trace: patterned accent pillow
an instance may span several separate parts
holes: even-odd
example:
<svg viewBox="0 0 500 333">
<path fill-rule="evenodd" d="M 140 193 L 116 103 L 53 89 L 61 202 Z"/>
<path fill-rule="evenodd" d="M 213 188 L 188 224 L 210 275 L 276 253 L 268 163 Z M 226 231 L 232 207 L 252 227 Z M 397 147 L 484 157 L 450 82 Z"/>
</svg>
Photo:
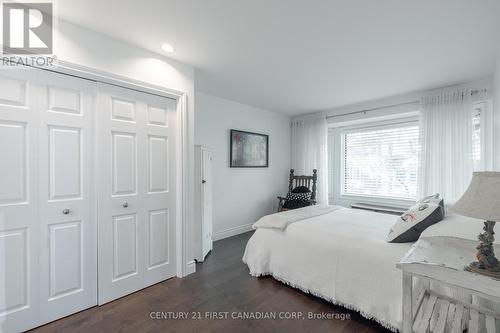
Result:
<svg viewBox="0 0 500 333">
<path fill-rule="evenodd" d="M 308 187 L 304 186 L 297 186 L 299 187 L 295 187 L 292 191 L 292 193 L 304 193 L 311 192 Z"/>
<path fill-rule="evenodd" d="M 288 192 L 287 197 L 286 196 L 287 201 L 293 200 L 308 201 L 311 199 L 312 193 L 310 192 L 299 193 L 295 193 L 292 191 L 293 192 Z"/>
<path fill-rule="evenodd" d="M 423 231 L 430 226 L 441 221 L 445 217 L 444 208 L 444 201 L 440 197 L 438 193 L 436 195 L 424 198 L 420 200 L 400 217 L 397 220 L 391 228 L 387 237 L 387 241 L 393 243 L 404 243 L 417 241 Z"/>
<path fill-rule="evenodd" d="M 296 209 L 306 207 L 311 205 L 310 201 L 296 200 L 288 200 L 283 204 L 283 208 L 290 210 L 291 209 Z"/>
</svg>

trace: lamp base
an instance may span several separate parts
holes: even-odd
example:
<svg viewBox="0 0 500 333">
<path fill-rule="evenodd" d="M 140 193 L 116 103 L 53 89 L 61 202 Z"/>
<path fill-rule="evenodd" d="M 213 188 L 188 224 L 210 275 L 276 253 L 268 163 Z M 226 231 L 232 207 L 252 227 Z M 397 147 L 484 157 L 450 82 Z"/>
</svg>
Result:
<svg viewBox="0 0 500 333">
<path fill-rule="evenodd" d="M 466 266 L 465 269 L 467 271 L 480 274 L 486 276 L 499 280 L 500 280 L 500 265 L 495 269 L 496 268 L 490 269 L 492 268 L 482 268 L 480 263 L 478 262 L 472 262 L 472 263 Z"/>
<path fill-rule="evenodd" d="M 478 251 L 476 255 L 477 261 L 472 263 L 465 267 L 465 270 L 476 273 L 495 278 L 500 280 L 500 262 L 495 256 L 493 243 L 494 241 L 494 234 L 495 234 L 493 230 L 496 222 L 494 221 L 485 221 L 483 231 L 485 231 L 478 236 L 480 243 L 476 248 Z"/>
</svg>

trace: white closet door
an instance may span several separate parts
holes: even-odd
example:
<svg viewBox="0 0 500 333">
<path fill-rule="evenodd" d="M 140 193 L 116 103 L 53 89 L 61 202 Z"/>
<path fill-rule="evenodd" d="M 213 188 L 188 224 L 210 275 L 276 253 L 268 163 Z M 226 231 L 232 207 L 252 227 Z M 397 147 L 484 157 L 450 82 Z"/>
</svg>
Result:
<svg viewBox="0 0 500 333">
<path fill-rule="evenodd" d="M 37 209 L 37 156 L 38 152 L 37 135 L 37 112 L 32 91 L 33 86 L 34 70 L 6 69 L 0 71 L 0 331 L 5 332 L 23 331 L 38 324 L 39 299 L 38 294 L 38 258 L 37 251 L 40 242 Z"/>
<path fill-rule="evenodd" d="M 175 101 L 168 99 L 100 83 L 98 87 L 99 193 L 99 241 L 99 305 L 174 276 L 176 272 L 175 261 L 175 160 L 176 156 L 175 133 Z"/>
<path fill-rule="evenodd" d="M 18 68 L 0 71 L 0 331 L 5 332 L 23 331 L 97 304 L 97 293 L 96 220 L 93 187 L 92 125 L 94 84 L 72 77 L 50 73 L 41 70 Z"/>
<path fill-rule="evenodd" d="M 39 70 L 38 100 L 39 112 L 39 133 L 38 137 L 39 153 L 39 214 L 41 229 L 40 237 L 43 242 L 40 253 L 41 308 L 42 322 L 48 322 L 97 304 L 97 217 L 95 205 L 93 144 L 94 140 L 93 123 L 95 83 L 86 80 Z"/>
</svg>

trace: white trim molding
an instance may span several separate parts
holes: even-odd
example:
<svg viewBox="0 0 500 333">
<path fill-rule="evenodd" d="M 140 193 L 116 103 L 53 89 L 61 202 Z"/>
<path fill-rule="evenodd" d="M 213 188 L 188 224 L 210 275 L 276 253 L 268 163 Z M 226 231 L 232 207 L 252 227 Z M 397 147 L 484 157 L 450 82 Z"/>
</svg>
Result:
<svg viewBox="0 0 500 333">
<path fill-rule="evenodd" d="M 184 272 L 186 274 L 183 276 L 186 276 L 196 272 L 196 264 L 195 260 L 193 260 L 186 263 L 186 268 Z"/>
<path fill-rule="evenodd" d="M 177 248 L 177 276 L 182 277 L 186 276 L 196 271 L 196 267 L 190 264 L 194 262 L 189 256 L 189 250 L 192 246 L 189 236 L 192 232 L 190 211 L 188 203 L 190 202 L 189 192 L 189 172 L 190 168 L 188 168 L 190 162 L 189 155 L 189 142 L 188 129 L 189 127 L 187 107 L 187 97 L 185 93 L 179 96 L 177 107 L 178 125 L 177 138 L 177 142 L 179 155 L 177 161 L 177 168 L 178 172 L 177 179 L 177 188 L 182 190 L 177 193 L 177 221 L 176 226 L 177 240 L 176 244 Z"/>
<path fill-rule="evenodd" d="M 249 223 L 251 224 L 247 224 L 239 226 L 229 228 L 218 231 L 213 233 L 212 238 L 213 241 L 217 241 L 244 233 L 251 231 L 253 223 Z"/>
</svg>

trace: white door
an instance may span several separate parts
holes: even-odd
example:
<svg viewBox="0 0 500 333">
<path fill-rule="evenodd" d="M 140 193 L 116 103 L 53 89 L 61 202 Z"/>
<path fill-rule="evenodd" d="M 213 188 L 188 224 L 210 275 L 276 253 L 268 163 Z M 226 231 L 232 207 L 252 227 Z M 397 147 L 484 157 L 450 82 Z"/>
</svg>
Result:
<svg viewBox="0 0 500 333">
<path fill-rule="evenodd" d="M 175 164 L 176 153 L 175 136 L 175 101 L 170 99 L 104 84 L 98 84 L 98 105 L 99 197 L 98 203 L 99 219 L 98 228 L 99 304 L 105 303 L 176 275 L 175 254 Z"/>
<path fill-rule="evenodd" d="M 37 111 L 32 92 L 35 70 L 4 70 L 0 72 L 0 331 L 5 332 L 23 331 L 37 325 L 39 321 L 38 269 L 38 251 L 40 247 L 39 226 L 37 210 L 37 156 L 38 152 L 37 137 Z"/>
<path fill-rule="evenodd" d="M 91 214 L 95 198 L 92 193 L 92 150 L 93 84 L 73 77 L 51 74 L 40 70 L 16 68 L 0 71 L 0 331 L 7 332 L 23 331 L 96 304 L 96 276 L 97 272 L 96 243 L 96 216 Z M 68 214 L 63 214 L 64 209 L 68 209 Z"/>
<path fill-rule="evenodd" d="M 212 250 L 212 191 L 213 187 L 212 174 L 212 152 L 206 149 L 202 149 L 202 158 L 203 196 L 202 194 L 203 202 L 203 229 L 202 236 L 204 239 L 202 240 L 203 252 L 203 258 Z"/>
<path fill-rule="evenodd" d="M 38 146 L 39 152 L 38 169 L 39 189 L 38 193 L 40 234 L 42 245 L 40 249 L 41 319 L 45 323 L 92 306 L 97 304 L 97 217 L 95 205 L 94 172 L 94 104 L 95 86 L 94 82 L 45 71 L 38 71 L 39 82 L 37 86 L 38 128 Z"/>
</svg>

